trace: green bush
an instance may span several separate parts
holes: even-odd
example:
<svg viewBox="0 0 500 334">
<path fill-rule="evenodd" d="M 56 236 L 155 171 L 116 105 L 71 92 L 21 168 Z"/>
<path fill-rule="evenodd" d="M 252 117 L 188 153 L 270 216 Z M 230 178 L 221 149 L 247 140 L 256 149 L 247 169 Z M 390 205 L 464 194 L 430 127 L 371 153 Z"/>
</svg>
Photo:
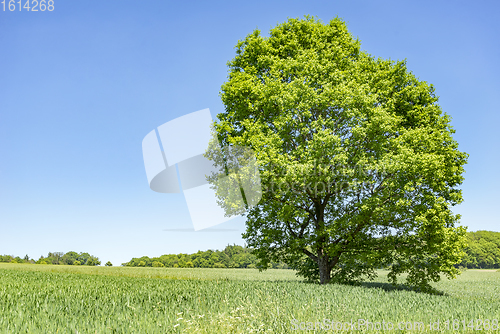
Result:
<svg viewBox="0 0 500 334">
<path fill-rule="evenodd" d="M 164 264 L 158 261 L 154 261 L 152 264 L 153 267 L 164 267 Z M 142 260 L 141 262 L 143 262 Z"/>
</svg>

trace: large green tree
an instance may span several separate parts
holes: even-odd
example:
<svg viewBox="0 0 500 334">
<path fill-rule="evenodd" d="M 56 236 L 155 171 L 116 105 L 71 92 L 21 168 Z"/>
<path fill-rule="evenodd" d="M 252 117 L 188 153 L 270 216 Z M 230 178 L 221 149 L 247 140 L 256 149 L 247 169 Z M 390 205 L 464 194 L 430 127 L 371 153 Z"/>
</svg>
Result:
<svg viewBox="0 0 500 334">
<path fill-rule="evenodd" d="M 376 267 L 390 267 L 389 279 L 395 284 L 400 273 L 408 273 L 407 284 L 429 289 L 429 282 L 438 280 L 441 272 L 452 278 L 458 273 L 453 265 L 461 260 L 465 229 L 457 226 L 459 216 L 452 213 L 451 207 L 463 200 L 459 188 L 468 154 L 459 151 L 450 124 L 450 117 L 441 111 L 433 86 L 419 80 L 407 69 L 405 61 L 393 61 L 376 58 L 360 50 L 360 42 L 352 37 L 343 21 L 337 18 L 326 24 L 307 16 L 303 19 L 290 19 L 271 30 L 268 37 L 263 37 L 257 29 L 236 45 L 236 57 L 228 63 L 229 69 L 228 81 L 223 84 L 221 94 L 225 109 L 213 126 L 222 147 L 247 147 L 252 149 L 258 164 L 262 189 L 262 200 L 247 211 L 247 227 L 244 237 L 250 247 L 254 247 L 261 266 L 266 269 L 272 261 L 284 261 L 305 277 L 325 283 L 332 281 L 353 281 L 372 276 Z M 227 188 L 218 190 L 219 198 L 230 214 L 235 205 L 227 195 Z"/>
</svg>

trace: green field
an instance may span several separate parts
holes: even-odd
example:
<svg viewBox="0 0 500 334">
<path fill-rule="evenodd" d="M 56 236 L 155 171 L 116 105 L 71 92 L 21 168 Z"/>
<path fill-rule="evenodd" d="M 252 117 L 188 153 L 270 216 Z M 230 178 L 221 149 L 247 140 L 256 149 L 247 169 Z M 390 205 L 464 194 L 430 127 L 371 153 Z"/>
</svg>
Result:
<svg viewBox="0 0 500 334">
<path fill-rule="evenodd" d="M 254 333 L 335 332 L 331 330 L 292 330 L 302 325 L 306 329 L 308 322 L 330 320 L 356 323 L 360 319 L 372 322 L 392 322 L 394 330 L 385 332 L 417 332 L 417 330 L 398 331 L 398 322 L 423 322 L 428 332 L 430 322 L 440 321 L 441 330 L 445 326 L 442 321 L 458 319 L 461 328 L 472 320 L 500 319 L 500 271 L 468 270 L 453 281 L 444 280 L 433 286 L 444 294 L 433 295 L 392 288 L 388 285 L 383 270 L 375 282 L 361 286 L 333 285 L 323 286 L 301 282 L 291 270 L 270 270 L 262 273 L 251 269 L 176 269 L 154 268 L 52 266 L 38 265 L 0 264 L 0 333 Z M 356 332 L 373 332 L 363 326 Z M 500 332 L 492 329 L 483 332 Z M 455 332 L 451 329 L 443 332 Z"/>
</svg>

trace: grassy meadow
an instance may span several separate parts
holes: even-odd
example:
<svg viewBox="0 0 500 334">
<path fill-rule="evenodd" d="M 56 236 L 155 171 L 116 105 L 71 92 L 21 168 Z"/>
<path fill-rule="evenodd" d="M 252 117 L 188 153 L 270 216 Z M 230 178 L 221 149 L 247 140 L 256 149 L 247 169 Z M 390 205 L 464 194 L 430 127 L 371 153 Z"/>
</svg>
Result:
<svg viewBox="0 0 500 334">
<path fill-rule="evenodd" d="M 323 286 L 301 282 L 291 270 L 270 270 L 262 273 L 252 269 L 191 269 L 64 266 L 14 264 L 0 264 L 0 333 L 289 333 L 300 332 L 308 333 L 337 332 L 326 327 L 309 330 L 314 322 L 334 323 L 339 321 L 357 324 L 359 318 L 373 323 L 392 322 L 394 329 L 384 328 L 389 332 L 453 332 L 453 318 L 459 321 L 460 331 L 474 331 L 468 327 L 470 320 L 478 319 L 483 333 L 500 333 L 491 323 L 491 319 L 500 319 L 500 271 L 468 270 L 453 281 L 444 280 L 433 285 L 441 294 L 418 293 L 401 288 L 393 289 L 387 283 L 384 271 L 379 271 L 379 277 L 376 281 L 359 286 L 337 285 Z M 356 332 L 382 332 L 364 325 L 356 328 Z M 428 324 L 440 321 L 440 330 L 431 330 Z M 414 330 L 414 322 L 424 322 L 424 330 Z M 413 329 L 398 330 L 399 322 Z M 445 320 L 450 320 L 449 330 L 445 330 Z M 491 329 L 484 331 L 484 324 Z"/>
</svg>

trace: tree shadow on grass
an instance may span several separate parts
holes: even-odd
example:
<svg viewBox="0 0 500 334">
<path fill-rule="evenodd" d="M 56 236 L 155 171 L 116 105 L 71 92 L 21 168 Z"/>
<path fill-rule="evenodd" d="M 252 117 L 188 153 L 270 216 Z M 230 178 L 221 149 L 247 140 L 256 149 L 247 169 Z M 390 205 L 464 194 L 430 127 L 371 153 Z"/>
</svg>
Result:
<svg viewBox="0 0 500 334">
<path fill-rule="evenodd" d="M 446 296 L 447 294 L 441 291 L 434 288 L 427 290 L 420 290 L 417 288 L 413 288 L 409 286 L 402 284 L 393 285 L 389 283 L 375 282 L 364 282 L 358 285 L 360 286 L 370 288 L 376 288 L 384 290 L 388 292 L 399 291 L 411 291 L 415 292 L 441 296 Z"/>
<path fill-rule="evenodd" d="M 370 289 L 381 289 L 388 292 L 401 291 L 405 291 L 414 292 L 432 295 L 441 296 L 450 296 L 444 292 L 431 287 L 431 289 L 425 290 L 419 289 L 418 287 L 414 288 L 403 284 L 392 285 L 391 283 L 373 282 L 336 282 L 332 281 L 327 284 L 335 284 L 349 286 L 358 287 L 362 287 Z M 303 280 L 298 282 L 302 284 L 310 284 L 319 285 L 319 282 L 313 281 Z"/>
</svg>

